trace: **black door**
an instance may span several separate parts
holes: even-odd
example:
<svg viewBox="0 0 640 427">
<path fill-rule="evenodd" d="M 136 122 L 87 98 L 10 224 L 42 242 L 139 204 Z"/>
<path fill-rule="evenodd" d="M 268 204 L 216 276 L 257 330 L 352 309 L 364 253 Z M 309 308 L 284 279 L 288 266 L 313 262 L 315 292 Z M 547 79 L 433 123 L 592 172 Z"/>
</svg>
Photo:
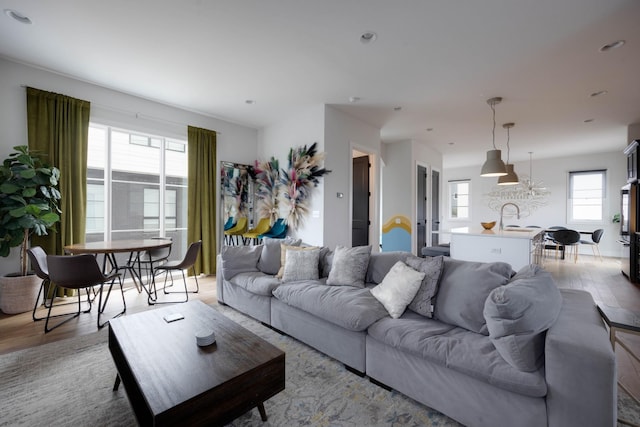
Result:
<svg viewBox="0 0 640 427">
<path fill-rule="evenodd" d="M 431 211 L 432 225 L 431 246 L 437 246 L 439 242 L 440 212 L 439 203 L 440 199 L 439 192 L 439 171 L 432 171 L 431 176 L 432 177 L 431 184 Z"/>
<path fill-rule="evenodd" d="M 352 235 L 352 246 L 363 246 L 369 244 L 369 198 L 370 194 L 369 189 L 369 169 L 370 165 L 368 156 L 362 156 L 353 158 L 353 192 Z"/>
<path fill-rule="evenodd" d="M 426 246 L 426 242 L 427 202 L 427 171 L 425 167 L 418 165 L 417 168 L 417 198 L 416 202 L 417 206 L 417 254 L 421 255 L 421 249 Z"/>
</svg>

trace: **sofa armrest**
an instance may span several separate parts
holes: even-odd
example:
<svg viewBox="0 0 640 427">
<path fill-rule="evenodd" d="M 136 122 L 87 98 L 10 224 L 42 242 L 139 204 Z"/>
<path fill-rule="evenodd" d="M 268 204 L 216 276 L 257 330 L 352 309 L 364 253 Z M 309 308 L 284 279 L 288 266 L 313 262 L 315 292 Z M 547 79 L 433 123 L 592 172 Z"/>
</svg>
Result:
<svg viewBox="0 0 640 427">
<path fill-rule="evenodd" d="M 617 377 L 615 356 L 609 340 L 607 331 L 590 294 L 584 291 L 562 289 L 563 305 L 556 323 L 547 331 L 545 347 L 545 373 L 548 389 L 547 400 L 548 426 L 553 427 L 582 426 L 615 426 L 617 415 Z"/>
<path fill-rule="evenodd" d="M 219 303 L 224 303 L 223 287 L 222 285 L 223 281 L 222 266 L 222 257 L 220 253 L 216 257 L 216 298 Z"/>
</svg>

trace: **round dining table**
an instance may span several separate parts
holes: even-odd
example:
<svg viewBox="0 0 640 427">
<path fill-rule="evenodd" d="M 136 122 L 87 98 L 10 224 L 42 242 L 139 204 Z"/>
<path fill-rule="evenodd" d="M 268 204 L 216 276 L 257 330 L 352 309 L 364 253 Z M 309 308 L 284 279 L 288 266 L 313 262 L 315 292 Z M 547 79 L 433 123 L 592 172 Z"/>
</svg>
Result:
<svg viewBox="0 0 640 427">
<path fill-rule="evenodd" d="M 139 271 L 135 267 L 137 263 L 139 268 L 140 254 L 144 251 L 169 247 L 173 243 L 171 239 L 153 238 L 151 239 L 130 239 L 103 241 L 71 244 L 64 247 L 65 252 L 71 254 L 85 254 L 104 255 L 102 268 L 105 273 L 107 272 L 106 262 L 109 261 L 110 267 L 110 271 L 119 271 L 124 270 L 123 281 L 126 276 L 127 271 L 130 273 L 135 285 L 140 292 L 144 289 L 149 295 L 150 293 L 142 279 Z M 129 253 L 129 258 L 125 265 L 119 266 L 115 254 L 119 253 Z"/>
</svg>

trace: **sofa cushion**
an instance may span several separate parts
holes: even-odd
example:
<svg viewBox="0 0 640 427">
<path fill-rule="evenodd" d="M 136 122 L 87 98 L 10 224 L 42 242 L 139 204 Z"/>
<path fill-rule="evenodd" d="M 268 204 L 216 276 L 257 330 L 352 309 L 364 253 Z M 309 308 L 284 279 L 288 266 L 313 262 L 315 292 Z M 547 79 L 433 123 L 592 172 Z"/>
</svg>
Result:
<svg viewBox="0 0 640 427">
<path fill-rule="evenodd" d="M 535 265 L 524 266 L 507 285 L 496 288 L 489 295 L 484 306 L 484 316 L 486 320 L 490 338 L 500 355 L 511 365 L 517 369 L 524 371 L 534 371 L 542 366 L 544 362 L 544 343 L 546 330 L 555 323 L 560 311 L 562 303 L 562 297 L 550 273 Z"/>
<path fill-rule="evenodd" d="M 412 253 L 401 251 L 392 251 L 390 252 L 379 252 L 370 254 L 369 261 L 365 278 L 365 282 L 377 284 L 381 283 L 390 269 L 394 266 L 397 261 L 405 261 Z"/>
<path fill-rule="evenodd" d="M 408 310 L 399 319 L 383 318 L 369 327 L 368 333 L 371 338 L 430 362 L 446 367 L 509 391 L 533 397 L 543 397 L 548 393 L 543 368 L 532 372 L 524 372 L 514 368 L 502 358 L 491 342 L 490 337 L 427 318 Z M 424 378 L 425 385 L 429 382 L 429 378 Z"/>
<path fill-rule="evenodd" d="M 280 279 L 273 277 L 275 276 L 267 275 L 259 271 L 247 272 L 236 274 L 229 282 L 232 284 L 242 288 L 254 294 L 266 296 L 271 296 L 273 289 L 277 288 L 281 283 Z"/>
<path fill-rule="evenodd" d="M 341 246 L 337 246 L 334 252 L 331 269 L 326 283 L 329 285 L 342 285 L 364 288 L 364 282 L 369 262 L 371 250 L 371 245 L 367 246 L 360 246 L 349 248 Z"/>
<path fill-rule="evenodd" d="M 439 286 L 435 307 L 434 317 L 438 320 L 476 332 L 489 335 L 483 313 L 485 300 L 493 289 L 506 284 L 512 275 L 512 270 L 509 264 L 502 262 L 487 263 L 466 261 L 445 258 L 443 271 Z"/>
<path fill-rule="evenodd" d="M 288 237 L 284 239 L 277 239 L 265 237 L 263 240 L 261 256 L 258 262 L 258 269 L 266 274 L 275 275 L 278 273 L 281 265 L 281 243 L 282 243 L 292 246 L 296 246 L 301 244 L 301 240 Z"/>
<path fill-rule="evenodd" d="M 273 292 L 273 296 L 287 304 L 307 312 L 327 321 L 352 331 L 363 331 L 374 322 L 387 315 L 387 311 L 373 296 L 368 289 L 362 289 L 349 286 L 327 286 L 322 279 L 317 281 L 297 282 L 278 286 Z"/>
<path fill-rule="evenodd" d="M 395 265 L 391 268 L 381 283 L 370 290 L 371 294 L 383 305 L 392 318 L 399 318 L 413 299 L 420 286 L 426 273 L 418 272 L 401 261 L 397 261 Z"/>
<path fill-rule="evenodd" d="M 258 271 L 258 261 L 261 255 L 262 250 L 262 246 L 227 246 L 223 246 L 221 251 L 222 267 L 222 272 L 224 280 L 229 280 L 239 273 L 246 272 L 254 272 Z"/>
<path fill-rule="evenodd" d="M 283 247 L 287 247 L 286 254 L 286 262 L 284 266 L 284 270 L 282 280 L 283 283 L 303 280 L 315 280 L 319 279 L 319 262 L 320 248 L 308 248 L 292 247 L 283 245 Z"/>
<path fill-rule="evenodd" d="M 418 271 L 426 273 L 414 298 L 409 305 L 409 309 L 428 318 L 432 318 L 433 314 L 433 305 L 438 288 L 438 286 L 443 269 L 444 261 L 442 256 L 421 258 L 419 257 L 411 256 L 406 259 L 407 265 Z"/>
</svg>

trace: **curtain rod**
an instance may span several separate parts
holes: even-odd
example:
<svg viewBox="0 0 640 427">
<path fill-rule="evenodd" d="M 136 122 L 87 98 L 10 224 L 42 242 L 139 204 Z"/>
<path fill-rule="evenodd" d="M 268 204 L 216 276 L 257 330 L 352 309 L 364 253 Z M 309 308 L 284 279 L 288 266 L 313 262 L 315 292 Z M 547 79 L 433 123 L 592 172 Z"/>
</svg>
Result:
<svg viewBox="0 0 640 427">
<path fill-rule="evenodd" d="M 136 118 L 143 119 L 180 126 L 189 127 L 187 126 L 200 127 L 186 123 L 178 122 L 145 114 L 136 111 L 132 111 L 99 103 L 89 101 L 91 104 L 101 108 L 117 112 L 131 115 Z M 33 87 L 21 83 L 20 87 L 26 88 L 29 87 Z M 217 135 L 222 135 L 222 132 L 215 131 Z M 177 106 L 172 108 L 178 108 Z"/>
</svg>

